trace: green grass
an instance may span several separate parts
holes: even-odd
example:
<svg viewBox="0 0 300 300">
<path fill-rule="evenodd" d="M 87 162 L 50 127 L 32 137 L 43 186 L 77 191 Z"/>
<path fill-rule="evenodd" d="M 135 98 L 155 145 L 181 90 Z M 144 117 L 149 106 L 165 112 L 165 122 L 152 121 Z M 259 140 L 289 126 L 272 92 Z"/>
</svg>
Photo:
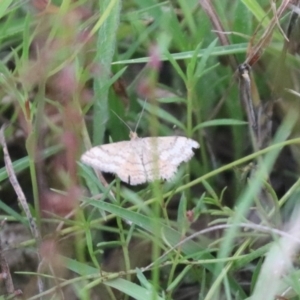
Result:
<svg viewBox="0 0 300 300">
<path fill-rule="evenodd" d="M 170 1 L 147 0 L 141 1 L 63 1 L 54 1 L 45 11 L 39 7 L 43 2 L 0 1 L 0 64 L 1 122 L 8 125 L 5 131 L 13 166 L 42 236 L 41 243 L 24 234 L 19 241 L 13 225 L 21 223 L 27 230 L 31 225 L 18 205 L 14 189 L 8 178 L 4 163 L 0 169 L 0 211 L 2 242 L 0 249 L 9 263 L 14 250 L 39 252 L 40 261 L 26 265 L 9 266 L 15 289 L 22 289 L 25 299 L 197 299 L 201 300 L 246 299 L 300 299 L 298 261 L 299 239 L 299 124 L 298 73 L 299 59 L 297 53 L 285 49 L 285 40 L 277 24 L 286 32 L 291 12 L 288 8 L 277 20 L 272 17 L 283 1 L 277 1 L 272 11 L 270 1 L 211 1 L 218 20 L 227 32 L 228 44 L 221 42 L 211 19 L 201 5 L 207 1 L 186 0 Z M 81 154 L 92 146 L 129 139 L 129 128 L 137 130 L 140 137 L 182 135 L 198 141 L 201 145 L 190 162 L 182 164 L 172 181 L 151 183 L 135 186 L 126 185 L 115 176 L 103 173 L 104 179 L 79 161 Z M 275 104 L 272 138 L 265 148 L 254 151 L 246 115 L 239 98 L 238 74 L 229 57 L 234 57 L 239 64 L 246 61 L 264 33 L 273 32 L 263 41 L 258 62 L 252 68 L 252 97 L 261 109 L 269 100 Z M 13 242 L 6 245 L 5 228 L 12 228 Z M 296 21 L 288 46 L 298 42 Z M 10 289 L 0 288 L 0 296 L 4 298 Z M 38 289 L 35 278 L 45 285 Z"/>
</svg>

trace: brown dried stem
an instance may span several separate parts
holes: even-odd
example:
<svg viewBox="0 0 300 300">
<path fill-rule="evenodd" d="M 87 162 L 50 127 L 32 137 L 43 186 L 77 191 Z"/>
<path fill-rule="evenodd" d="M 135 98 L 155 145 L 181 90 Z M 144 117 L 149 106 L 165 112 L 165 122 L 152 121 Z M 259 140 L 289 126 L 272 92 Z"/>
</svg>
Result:
<svg viewBox="0 0 300 300">
<path fill-rule="evenodd" d="M 224 45 L 230 45 L 230 42 L 226 34 L 225 35 L 225 30 L 221 22 L 220 21 L 218 16 L 211 2 L 211 0 L 199 0 L 199 3 L 210 19 L 216 33 L 217 34 L 221 44 Z M 231 55 L 228 56 L 228 61 L 234 71 L 237 69 L 238 64 L 235 57 Z"/>
<path fill-rule="evenodd" d="M 1 238 L 0 240 L 0 261 L 1 273 L 1 277 L 4 281 L 6 290 L 8 294 L 9 295 L 13 294 L 15 290 L 14 287 L 11 274 L 10 275 L 10 270 L 7 262 L 4 256 L 1 242 Z M 4 224 L 1 224 L 1 228 L 3 225 Z"/>
<path fill-rule="evenodd" d="M 13 167 L 12 162 L 10 157 L 5 139 L 4 133 L 5 125 L 3 125 L 0 130 L 0 143 L 3 148 L 4 159 L 5 165 L 8 175 L 9 180 L 17 195 L 19 203 L 20 203 L 27 218 L 28 219 L 31 232 L 36 241 L 38 247 L 41 242 L 41 236 L 35 221 L 31 214 L 25 195 L 18 181 L 15 173 Z M 43 283 L 40 277 L 38 277 L 38 283 L 39 293 L 43 292 Z M 37 253 L 39 261 L 41 261 L 41 256 Z"/>
<path fill-rule="evenodd" d="M 17 195 L 18 199 L 29 222 L 31 232 L 37 243 L 38 244 L 40 244 L 41 238 L 39 231 L 35 222 L 31 214 L 26 198 L 22 189 L 18 181 L 13 168 L 12 162 L 9 155 L 6 142 L 5 140 L 4 133 L 5 126 L 1 126 L 3 127 L 0 130 L 0 144 L 2 145 L 6 170 L 7 170 L 9 180 L 15 191 Z"/>
<path fill-rule="evenodd" d="M 244 63 L 247 64 L 253 65 L 252 61 L 255 57 L 255 62 L 257 61 L 256 57 L 260 57 L 262 49 L 266 47 L 269 43 L 271 39 L 274 29 L 278 24 L 278 20 L 288 6 L 291 1 L 292 0 L 283 0 L 276 12 L 274 12 L 274 15 L 270 22 L 270 24 L 254 48 L 251 52 L 251 53 L 246 59 Z"/>
</svg>

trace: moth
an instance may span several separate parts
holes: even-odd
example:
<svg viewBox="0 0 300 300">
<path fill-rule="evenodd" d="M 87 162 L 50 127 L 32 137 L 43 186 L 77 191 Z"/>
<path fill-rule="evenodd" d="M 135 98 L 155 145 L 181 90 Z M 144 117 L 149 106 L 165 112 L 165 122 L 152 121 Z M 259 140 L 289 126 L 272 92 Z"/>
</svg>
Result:
<svg viewBox="0 0 300 300">
<path fill-rule="evenodd" d="M 193 150 L 200 147 L 198 142 L 189 138 L 180 136 L 154 137 L 139 138 L 135 132 L 130 132 L 130 141 L 122 141 L 94 147 L 84 153 L 81 157 L 81 161 L 85 164 L 104 172 L 116 174 L 122 181 L 132 185 L 136 185 L 161 179 L 169 181 L 174 176 L 179 166 L 182 162 L 186 162 L 190 160 L 194 154 Z"/>
</svg>

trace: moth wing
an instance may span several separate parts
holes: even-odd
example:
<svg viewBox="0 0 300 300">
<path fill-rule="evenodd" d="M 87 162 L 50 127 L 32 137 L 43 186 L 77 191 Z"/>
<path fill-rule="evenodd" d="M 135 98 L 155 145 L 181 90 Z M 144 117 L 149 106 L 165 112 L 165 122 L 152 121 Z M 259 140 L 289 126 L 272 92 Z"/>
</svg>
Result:
<svg viewBox="0 0 300 300">
<path fill-rule="evenodd" d="M 171 136 L 169 137 L 151 137 L 142 139 L 143 143 L 143 161 L 148 181 L 152 181 L 156 179 L 163 179 L 168 180 L 172 178 L 176 172 L 179 166 L 182 162 L 186 162 L 191 159 L 194 154 L 193 149 L 200 147 L 199 143 L 191 139 L 185 137 L 177 136 Z"/>
<path fill-rule="evenodd" d="M 87 165 L 99 170 L 102 172 L 113 173 L 117 175 L 121 180 L 132 185 L 135 185 L 146 182 L 146 178 L 144 169 L 140 158 L 132 145 L 131 141 L 121 141 L 123 142 L 112 143 L 94 147 L 84 153 L 81 157 L 81 161 Z"/>
</svg>

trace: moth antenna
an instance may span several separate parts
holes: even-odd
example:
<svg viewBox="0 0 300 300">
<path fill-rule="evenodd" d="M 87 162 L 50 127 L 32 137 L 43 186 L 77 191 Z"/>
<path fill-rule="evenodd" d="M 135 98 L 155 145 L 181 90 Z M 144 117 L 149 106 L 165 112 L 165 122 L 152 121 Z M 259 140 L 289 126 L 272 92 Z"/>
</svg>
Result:
<svg viewBox="0 0 300 300">
<path fill-rule="evenodd" d="M 142 116 L 144 112 L 146 103 L 147 101 L 147 99 L 145 99 L 142 109 L 142 110 L 139 117 L 138 121 L 135 128 L 134 132 L 136 132 L 137 129 L 140 122 Z"/>
<path fill-rule="evenodd" d="M 118 118 L 124 125 L 125 123 L 125 126 L 130 130 L 128 131 L 132 132 L 132 130 L 128 124 L 113 110 L 111 110 Z"/>
</svg>

